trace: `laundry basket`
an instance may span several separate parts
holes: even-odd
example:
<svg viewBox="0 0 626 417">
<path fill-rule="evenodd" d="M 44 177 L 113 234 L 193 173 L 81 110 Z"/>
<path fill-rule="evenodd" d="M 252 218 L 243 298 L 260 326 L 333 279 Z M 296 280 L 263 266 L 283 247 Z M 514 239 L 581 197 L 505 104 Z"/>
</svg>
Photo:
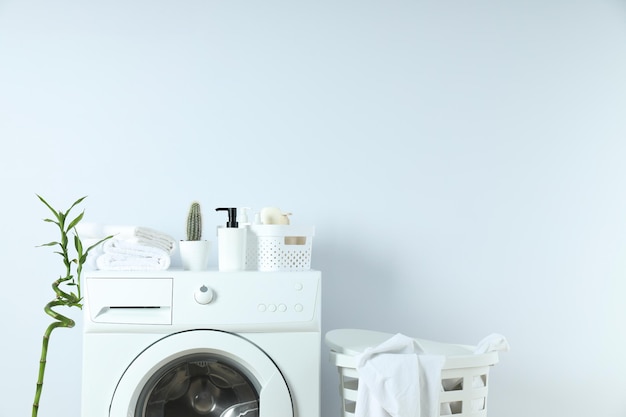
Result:
<svg viewBox="0 0 626 417">
<path fill-rule="evenodd" d="M 488 376 L 490 367 L 498 362 L 498 353 L 495 351 L 482 354 L 473 354 L 473 346 L 449 344 L 416 339 L 427 354 L 444 355 L 445 359 L 441 374 L 442 382 L 442 390 L 439 395 L 440 411 L 440 416 L 449 415 L 456 417 L 486 417 L 487 411 Z M 348 329 L 330 330 L 326 335 L 326 343 L 330 348 L 330 361 L 337 366 L 339 374 L 339 388 L 342 401 L 341 417 L 354 417 L 359 379 L 355 357 L 363 352 L 366 348 L 377 346 L 394 335 L 390 334 L 368 330 Z"/>
</svg>

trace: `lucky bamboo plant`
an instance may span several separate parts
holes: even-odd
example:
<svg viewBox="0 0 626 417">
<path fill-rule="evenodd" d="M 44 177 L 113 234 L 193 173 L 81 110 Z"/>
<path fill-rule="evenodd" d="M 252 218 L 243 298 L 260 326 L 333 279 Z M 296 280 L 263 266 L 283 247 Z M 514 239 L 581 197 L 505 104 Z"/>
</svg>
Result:
<svg viewBox="0 0 626 417">
<path fill-rule="evenodd" d="M 55 307 L 77 307 L 82 310 L 82 299 L 80 281 L 82 270 L 90 251 L 113 236 L 108 236 L 85 249 L 75 228 L 78 223 L 83 219 L 84 211 L 71 220 L 69 216 L 72 209 L 84 200 L 86 196 L 79 199 L 73 203 L 67 211 L 56 210 L 41 196 L 37 195 L 40 201 L 45 204 L 54 216 L 43 221 L 55 224 L 60 231 L 60 240 L 47 243 L 39 246 L 46 247 L 58 247 L 58 250 L 54 252 L 62 257 L 65 273 L 52 283 L 52 288 L 55 294 L 55 298 L 45 305 L 44 311 L 55 320 L 46 328 L 43 337 L 41 355 L 35 394 L 32 410 L 32 417 L 37 417 L 39 408 L 39 403 L 42 392 L 47 359 L 48 347 L 51 334 L 54 329 L 61 327 L 72 328 L 76 324 L 73 320 L 55 311 Z M 74 250 L 69 249 L 69 240 L 72 238 Z"/>
</svg>

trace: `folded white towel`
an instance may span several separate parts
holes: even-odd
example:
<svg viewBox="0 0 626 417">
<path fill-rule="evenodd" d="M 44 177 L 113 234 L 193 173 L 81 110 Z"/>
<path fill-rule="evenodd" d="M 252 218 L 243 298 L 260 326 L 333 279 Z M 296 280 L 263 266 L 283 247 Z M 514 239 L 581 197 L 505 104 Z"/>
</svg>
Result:
<svg viewBox="0 0 626 417">
<path fill-rule="evenodd" d="M 170 265 L 171 259 L 169 256 L 159 257 L 142 257 L 105 253 L 96 258 L 96 262 L 98 269 L 112 271 L 146 271 L 167 270 Z"/>
<path fill-rule="evenodd" d="M 396 334 L 386 341 L 375 347 L 368 348 L 355 358 L 357 363 L 356 367 L 359 374 L 359 383 L 355 413 L 355 417 L 428 417 L 438 415 L 439 406 L 438 401 L 438 396 L 441 389 L 441 369 L 445 360 L 443 355 L 427 355 L 416 340 L 400 334 Z"/>
<path fill-rule="evenodd" d="M 102 251 L 106 254 L 117 254 L 129 257 L 135 256 L 136 257 L 164 257 L 169 256 L 169 252 L 164 249 L 140 242 L 129 240 L 124 240 L 113 238 L 103 242 Z"/>
<path fill-rule="evenodd" d="M 150 228 L 146 227 L 136 227 L 134 231 L 134 235 L 139 243 L 147 244 L 156 246 L 165 250 L 170 254 L 175 250 L 176 241 L 172 237 L 166 234 Z"/>
<path fill-rule="evenodd" d="M 174 251 L 176 243 L 175 239 L 167 234 L 148 227 L 138 226 L 112 225 L 106 225 L 98 223 L 92 223 L 86 222 L 77 224 L 77 230 L 81 238 L 89 238 L 100 239 L 109 236 L 114 235 L 117 239 L 157 247 L 166 251 L 170 254 Z"/>
<path fill-rule="evenodd" d="M 102 252 L 96 259 L 96 266 L 101 270 L 163 270 L 168 269 L 171 263 L 171 259 L 169 254 L 166 250 L 156 247 L 150 245 L 146 245 L 126 240 L 112 238 L 103 243 L 102 248 Z"/>
</svg>

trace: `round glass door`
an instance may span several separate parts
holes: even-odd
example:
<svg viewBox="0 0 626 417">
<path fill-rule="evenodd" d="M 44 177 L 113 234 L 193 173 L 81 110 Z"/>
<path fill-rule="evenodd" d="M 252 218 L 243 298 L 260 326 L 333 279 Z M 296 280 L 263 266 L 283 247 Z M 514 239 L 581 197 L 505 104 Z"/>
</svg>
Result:
<svg viewBox="0 0 626 417">
<path fill-rule="evenodd" d="M 294 411 L 290 392 L 284 377 L 272 359 L 254 343 L 236 334 L 210 330 L 192 330 L 168 335 L 152 343 L 133 359 L 119 380 L 112 396 L 108 416 L 113 417 L 195 417 L 199 416 L 218 417 L 294 417 Z"/>
<path fill-rule="evenodd" d="M 219 417 L 259 417 L 259 404 L 258 383 L 231 361 L 226 358 L 210 354 L 193 354 L 176 360 L 158 370 L 146 383 L 139 396 L 134 417 L 194 417 L 198 416 Z"/>
</svg>

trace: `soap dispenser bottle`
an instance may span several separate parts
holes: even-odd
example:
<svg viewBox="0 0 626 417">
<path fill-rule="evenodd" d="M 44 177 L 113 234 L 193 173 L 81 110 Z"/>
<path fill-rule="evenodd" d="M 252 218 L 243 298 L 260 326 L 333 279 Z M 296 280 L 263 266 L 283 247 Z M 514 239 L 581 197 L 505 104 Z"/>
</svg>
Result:
<svg viewBox="0 0 626 417">
<path fill-rule="evenodd" d="M 242 271 L 246 269 L 246 228 L 239 228 L 237 220 L 237 208 L 216 208 L 216 211 L 228 211 L 228 220 L 225 227 L 219 227 L 217 231 L 218 239 L 218 267 L 219 271 Z"/>
</svg>

